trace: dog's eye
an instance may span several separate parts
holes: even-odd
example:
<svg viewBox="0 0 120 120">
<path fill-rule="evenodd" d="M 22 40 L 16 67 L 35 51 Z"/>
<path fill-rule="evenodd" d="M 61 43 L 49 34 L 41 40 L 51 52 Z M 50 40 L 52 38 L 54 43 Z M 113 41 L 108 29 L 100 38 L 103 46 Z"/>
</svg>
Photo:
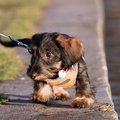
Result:
<svg viewBox="0 0 120 120">
<path fill-rule="evenodd" d="M 52 52 L 48 51 L 47 50 L 46 55 L 48 58 L 52 56 L 53 56 Z"/>
</svg>

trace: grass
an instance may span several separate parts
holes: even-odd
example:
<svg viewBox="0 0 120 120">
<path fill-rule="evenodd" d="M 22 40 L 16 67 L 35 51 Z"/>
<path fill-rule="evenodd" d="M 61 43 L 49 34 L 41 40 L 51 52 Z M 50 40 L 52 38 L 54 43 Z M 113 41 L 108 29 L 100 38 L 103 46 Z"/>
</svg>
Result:
<svg viewBox="0 0 120 120">
<path fill-rule="evenodd" d="M 36 30 L 35 26 L 37 22 L 38 21 L 39 21 L 42 16 L 42 9 L 47 3 L 48 5 L 48 0 L 0 0 L 0 32 L 5 34 L 8 35 L 12 36 L 16 38 L 21 38 L 30 36 L 36 32 Z M 13 79 L 17 76 L 23 67 L 22 61 L 20 59 L 12 49 L 10 49 L 3 47 L 0 44 L 0 80 L 4 80 Z"/>
<path fill-rule="evenodd" d="M 0 104 L 6 104 L 9 100 L 8 96 L 4 95 L 5 94 L 0 94 Z"/>
<path fill-rule="evenodd" d="M 15 51 L 13 51 L 13 50 L 9 48 L 10 49 L 6 48 L 2 47 L 4 46 L 0 46 L 0 80 L 12 80 L 17 77 L 17 76 L 20 72 L 23 67 L 23 64 L 20 58 L 16 55 Z"/>
</svg>

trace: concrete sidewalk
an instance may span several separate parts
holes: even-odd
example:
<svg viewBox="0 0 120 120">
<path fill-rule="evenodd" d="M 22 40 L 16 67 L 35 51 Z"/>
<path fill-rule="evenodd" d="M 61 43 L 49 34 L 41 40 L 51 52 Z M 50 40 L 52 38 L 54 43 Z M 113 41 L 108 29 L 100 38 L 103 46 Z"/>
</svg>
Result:
<svg viewBox="0 0 120 120">
<path fill-rule="evenodd" d="M 14 81 L 9 81 L 0 83 L 0 92 L 7 94 L 10 98 L 11 102 L 7 105 L 1 105 L 0 108 L 1 113 L 0 114 L 0 119 L 3 120 L 41 120 L 45 119 L 50 120 L 50 119 L 54 120 L 58 119 L 63 120 L 90 120 L 118 120 L 116 113 L 115 113 L 113 104 L 111 100 L 109 83 L 108 82 L 106 62 L 104 53 L 103 42 L 102 25 L 103 21 L 102 2 L 101 0 L 96 1 L 94 0 L 53 0 L 50 6 L 45 11 L 45 15 L 40 23 L 37 27 L 39 32 L 51 32 L 56 31 L 68 34 L 80 38 L 83 42 L 85 46 L 85 56 L 88 67 L 89 73 L 91 80 L 91 84 L 95 89 L 95 97 L 96 101 L 93 105 L 87 108 L 83 109 L 74 109 L 70 107 L 71 99 L 67 101 L 55 101 L 52 103 L 50 103 L 46 106 L 38 104 L 33 104 L 30 99 L 32 91 L 32 81 L 24 75 L 18 80 Z M 25 52 L 20 50 L 20 53 L 24 61 L 28 60 L 29 55 Z M 73 88 L 67 90 L 70 92 L 73 99 L 75 92 Z M 24 80 L 23 76 L 27 79 Z"/>
</svg>

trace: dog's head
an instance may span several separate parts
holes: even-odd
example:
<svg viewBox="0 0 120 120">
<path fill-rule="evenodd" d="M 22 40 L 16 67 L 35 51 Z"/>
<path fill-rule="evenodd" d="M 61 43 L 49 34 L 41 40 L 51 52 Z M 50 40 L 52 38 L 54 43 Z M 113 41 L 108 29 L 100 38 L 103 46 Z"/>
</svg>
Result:
<svg viewBox="0 0 120 120">
<path fill-rule="evenodd" d="M 78 62 L 83 54 L 83 46 L 79 39 L 72 37 L 69 36 L 64 34 L 56 33 L 43 33 L 41 34 L 37 34 L 33 35 L 32 40 L 31 38 L 31 43 L 28 45 L 31 46 L 31 54 L 32 54 L 30 66 L 29 67 L 27 73 L 33 80 L 45 80 L 51 78 L 55 78 L 57 75 L 59 71 L 59 70 L 64 69 L 68 69 L 74 64 Z"/>
</svg>

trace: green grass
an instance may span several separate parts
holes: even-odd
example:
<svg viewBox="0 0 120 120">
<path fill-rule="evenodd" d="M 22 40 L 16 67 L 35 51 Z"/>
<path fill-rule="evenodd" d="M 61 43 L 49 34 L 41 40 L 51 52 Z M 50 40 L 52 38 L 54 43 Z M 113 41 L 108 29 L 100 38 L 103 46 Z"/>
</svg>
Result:
<svg viewBox="0 0 120 120">
<path fill-rule="evenodd" d="M 39 21 L 43 14 L 42 12 L 42 8 L 46 5 L 47 5 L 49 0 L 0 0 L 0 32 L 5 34 L 8 35 L 12 36 L 16 38 L 22 38 L 30 36 L 36 32 L 36 30 L 37 22 Z M 12 49 L 10 49 L 3 47 L 0 44 L 0 80 L 4 80 L 13 79 L 17 76 L 23 67 L 22 61 L 20 59 Z"/>
<path fill-rule="evenodd" d="M 0 31 L 1 31 L 6 34 L 9 35 L 16 37 L 19 37 L 28 36 L 36 32 L 35 25 L 36 22 L 40 20 L 40 17 L 42 17 L 42 10 L 40 9 L 48 3 L 48 0 L 0 0 Z"/>
<path fill-rule="evenodd" d="M 6 104 L 9 100 L 8 96 L 4 95 L 5 94 L 0 94 L 0 104 Z"/>
<path fill-rule="evenodd" d="M 21 59 L 15 54 L 15 50 L 14 52 L 13 50 L 9 48 L 5 48 L 2 46 L 0 46 L 0 80 L 12 80 L 17 77 L 17 76 L 23 67 L 23 65 Z"/>
</svg>

